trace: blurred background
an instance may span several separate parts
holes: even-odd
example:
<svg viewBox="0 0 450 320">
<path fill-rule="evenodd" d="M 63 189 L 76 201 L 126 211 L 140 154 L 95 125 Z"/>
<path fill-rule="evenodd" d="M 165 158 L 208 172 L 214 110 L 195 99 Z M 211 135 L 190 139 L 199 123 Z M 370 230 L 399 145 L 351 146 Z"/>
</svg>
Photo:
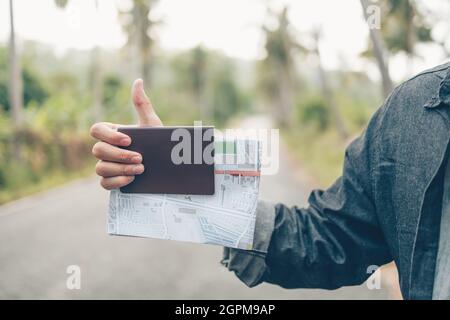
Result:
<svg viewBox="0 0 450 320">
<path fill-rule="evenodd" d="M 420 71 L 448 61 L 450 49 L 450 3 L 446 0 L 350 0 L 344 1 L 184 0 L 0 0 L 0 298 L 334 298 L 397 298 L 395 266 L 385 267 L 382 290 L 369 290 L 366 285 L 329 292 L 318 290 L 285 290 L 268 284 L 249 290 L 219 265 L 220 248 L 165 241 L 106 236 L 105 223 L 108 195 L 92 175 L 95 162 L 90 153 L 93 142 L 88 135 L 89 128 L 96 120 L 123 123 L 136 122 L 130 98 L 131 83 L 136 78 L 142 78 L 158 114 L 165 124 L 192 125 L 195 119 L 217 127 L 240 126 L 269 126 L 280 128 L 282 139 L 280 173 L 262 179 L 262 198 L 293 204 L 304 204 L 311 188 L 326 187 L 340 175 L 345 146 L 361 132 L 371 116 L 395 86 Z M 80 265 L 82 272 L 82 290 L 68 290 L 66 284 L 68 265 Z"/>
</svg>

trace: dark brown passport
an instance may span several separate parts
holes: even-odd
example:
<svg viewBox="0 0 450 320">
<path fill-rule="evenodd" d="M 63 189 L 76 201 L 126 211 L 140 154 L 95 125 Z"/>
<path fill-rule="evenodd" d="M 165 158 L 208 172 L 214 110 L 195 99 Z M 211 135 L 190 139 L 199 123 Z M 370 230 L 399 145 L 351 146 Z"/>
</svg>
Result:
<svg viewBox="0 0 450 320">
<path fill-rule="evenodd" d="M 121 188 L 121 192 L 128 193 L 180 194 L 207 195 L 213 195 L 215 191 L 214 184 L 214 163 L 203 157 L 203 153 L 208 146 L 210 153 L 214 157 L 214 136 L 213 131 L 214 127 L 121 127 L 117 130 L 126 134 L 131 137 L 132 141 L 131 145 L 123 148 L 138 152 L 142 155 L 145 170 L 141 175 L 136 175 L 135 180 L 128 185 Z M 179 156 L 174 164 L 172 153 L 173 147 L 176 147 L 175 155 L 181 155 L 185 161 L 180 162 Z M 177 129 L 185 130 L 181 136 L 171 137 Z M 183 147 L 180 152 L 180 143 L 183 139 Z M 186 137 L 190 137 L 190 141 L 185 141 Z"/>
</svg>

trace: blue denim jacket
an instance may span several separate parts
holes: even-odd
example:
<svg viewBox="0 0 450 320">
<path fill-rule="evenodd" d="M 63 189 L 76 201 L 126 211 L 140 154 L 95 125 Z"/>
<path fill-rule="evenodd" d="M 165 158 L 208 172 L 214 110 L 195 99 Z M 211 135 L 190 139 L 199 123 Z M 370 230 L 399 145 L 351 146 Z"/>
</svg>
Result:
<svg viewBox="0 0 450 320">
<path fill-rule="evenodd" d="M 361 284 L 369 277 L 368 268 L 379 266 L 394 260 L 398 266 L 402 296 L 407 299 L 430 299 L 432 295 L 437 253 L 438 249 L 445 165 L 447 161 L 450 132 L 450 62 L 417 75 L 396 88 L 380 109 L 375 113 L 363 135 L 350 144 L 346 151 L 342 176 L 327 190 L 314 190 L 309 197 L 307 208 L 289 207 L 279 204 L 271 210 L 259 208 L 255 236 L 255 251 L 225 249 L 223 263 L 250 287 L 263 282 L 274 283 L 286 288 L 319 288 L 332 289 L 344 286 Z M 271 229 L 265 233 L 258 232 L 262 227 Z"/>
</svg>

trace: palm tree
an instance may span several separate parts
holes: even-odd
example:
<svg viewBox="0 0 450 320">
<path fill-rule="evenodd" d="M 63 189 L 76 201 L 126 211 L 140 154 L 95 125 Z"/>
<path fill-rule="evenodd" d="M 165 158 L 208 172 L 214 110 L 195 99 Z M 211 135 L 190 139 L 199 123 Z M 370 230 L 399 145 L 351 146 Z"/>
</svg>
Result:
<svg viewBox="0 0 450 320">
<path fill-rule="evenodd" d="M 346 127 L 338 107 L 336 104 L 331 87 L 330 86 L 324 69 L 322 63 L 320 48 L 320 30 L 317 29 L 313 31 L 313 37 L 315 45 L 313 51 L 314 55 L 316 56 L 320 82 L 321 84 L 323 96 L 326 103 L 330 109 L 338 132 L 340 136 L 343 140 L 347 139 L 349 135 Z"/>
<path fill-rule="evenodd" d="M 142 73 L 142 77 L 147 86 L 151 84 L 152 58 L 152 54 L 155 41 L 151 33 L 155 26 L 159 24 L 159 21 L 152 20 L 149 16 L 151 11 L 158 0 L 132 0 L 133 6 L 130 11 L 120 12 L 123 28 L 128 37 L 128 45 L 131 47 L 136 46 L 139 52 L 140 68 L 140 72 Z"/>
<path fill-rule="evenodd" d="M 373 53 L 376 59 L 382 78 L 384 95 L 386 96 L 392 91 L 393 87 L 392 81 L 389 76 L 389 70 L 388 65 L 389 63 L 388 52 L 394 54 L 401 52 L 405 53 L 410 61 L 407 66 L 412 66 L 412 58 L 416 55 L 415 48 L 417 43 L 433 41 L 431 34 L 431 29 L 425 22 L 423 15 L 418 9 L 416 2 L 413 0 L 390 0 L 382 2 L 378 5 L 371 4 L 369 0 L 360 0 L 367 20 L 369 17 L 369 8 L 379 5 L 380 15 L 383 11 L 383 22 L 380 30 L 374 28 L 370 28 L 370 36 L 372 41 Z"/>
<path fill-rule="evenodd" d="M 91 53 L 91 80 L 92 86 L 93 108 L 94 121 L 101 121 L 103 118 L 104 110 L 102 103 L 103 94 L 103 90 L 101 60 L 101 50 L 97 44 L 93 49 Z M 68 3 L 68 0 L 55 0 L 55 4 L 61 9 L 65 9 Z M 98 0 L 95 0 L 94 3 L 97 13 L 99 13 L 99 4 Z"/>
<path fill-rule="evenodd" d="M 91 57 L 92 61 L 91 68 L 91 76 L 92 88 L 94 113 L 94 117 L 95 121 L 101 121 L 104 115 L 103 100 L 103 79 L 101 59 L 102 52 L 101 49 L 97 44 L 91 52 L 92 56 Z M 100 9 L 98 0 L 95 0 L 96 13 L 99 13 Z"/>
<path fill-rule="evenodd" d="M 23 92 L 21 74 L 20 59 L 17 52 L 14 19 L 14 14 L 13 1 L 9 0 L 10 10 L 10 69 L 9 92 L 10 98 L 12 119 L 16 134 L 13 135 L 12 152 L 16 160 L 21 160 L 20 150 L 19 138 L 17 135 L 23 124 Z"/>
<path fill-rule="evenodd" d="M 387 51 L 385 47 L 384 42 L 381 37 L 379 30 L 375 27 L 369 25 L 369 30 L 370 36 L 372 43 L 373 53 L 375 57 L 380 73 L 382 81 L 383 92 L 383 96 L 386 98 L 392 91 L 394 87 L 389 71 L 389 66 L 387 54 Z M 369 20 L 369 15 L 371 3 L 367 0 L 361 0 L 364 16 L 367 21 Z"/>
<path fill-rule="evenodd" d="M 64 8 L 63 9 L 67 6 L 68 2 L 68 0 L 55 0 L 55 4 L 60 8 Z"/>
<path fill-rule="evenodd" d="M 389 0 L 386 4 L 386 20 L 381 30 L 384 39 L 388 48 L 392 53 L 403 52 L 407 54 L 411 58 L 416 54 L 415 49 L 416 44 L 422 42 L 429 42 L 433 41 L 431 34 L 431 28 L 426 24 L 423 16 L 414 0 Z"/>
<path fill-rule="evenodd" d="M 288 10 L 286 6 L 277 16 L 278 26 L 274 29 L 270 29 L 263 25 L 263 30 L 265 34 L 265 46 L 266 56 L 260 65 L 259 74 L 260 72 L 260 86 L 263 92 L 275 107 L 273 110 L 275 119 L 280 125 L 291 126 L 293 103 L 293 93 L 295 82 L 295 63 L 293 53 L 294 49 L 304 49 L 295 40 L 290 31 L 290 25 L 288 17 Z"/>
<path fill-rule="evenodd" d="M 206 100 L 206 85 L 207 63 L 207 51 L 200 46 L 198 46 L 191 50 L 190 56 L 189 67 L 189 75 L 191 78 L 191 89 L 194 95 L 196 102 L 200 109 L 202 119 L 206 120 L 210 120 L 212 116 L 210 108 Z"/>
</svg>

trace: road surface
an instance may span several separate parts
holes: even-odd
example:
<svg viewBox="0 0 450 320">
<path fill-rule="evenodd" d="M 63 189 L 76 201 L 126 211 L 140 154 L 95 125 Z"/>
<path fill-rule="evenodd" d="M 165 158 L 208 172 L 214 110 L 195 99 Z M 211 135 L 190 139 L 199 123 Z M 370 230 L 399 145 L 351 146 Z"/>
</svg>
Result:
<svg viewBox="0 0 450 320">
<path fill-rule="evenodd" d="M 160 240 L 110 236 L 106 232 L 106 217 L 108 193 L 100 188 L 96 176 L 70 183 L 60 187 L 16 201 L 0 207 L 0 298 L 39 299 L 234 299 L 372 299 L 387 298 L 384 290 L 370 290 L 365 286 L 345 288 L 334 291 L 316 290 L 287 290 L 267 283 L 251 289 L 242 284 L 238 279 L 219 264 L 222 251 L 221 247 Z M 304 204 L 308 193 L 296 168 L 282 147 L 280 157 L 280 169 L 278 175 L 263 177 L 260 196 L 267 200 L 284 202 L 288 204 Z M 67 269 L 71 264 L 81 267 L 81 289 L 69 290 L 66 285 Z"/>
</svg>

